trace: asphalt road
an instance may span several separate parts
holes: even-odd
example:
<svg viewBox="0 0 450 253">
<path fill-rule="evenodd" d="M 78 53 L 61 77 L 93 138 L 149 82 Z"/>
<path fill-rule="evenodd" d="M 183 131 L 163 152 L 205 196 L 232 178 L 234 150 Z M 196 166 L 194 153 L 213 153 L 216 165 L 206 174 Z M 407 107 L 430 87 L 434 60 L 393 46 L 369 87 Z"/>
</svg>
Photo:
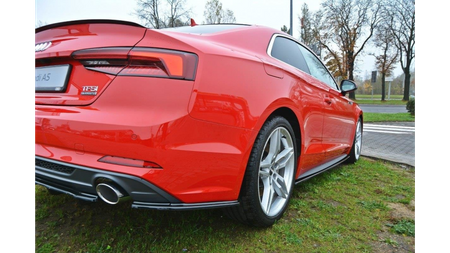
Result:
<svg viewBox="0 0 450 253">
<path fill-rule="evenodd" d="M 359 105 L 363 112 L 376 113 L 407 113 L 406 106 L 404 105 L 371 105 L 361 104 Z"/>
<path fill-rule="evenodd" d="M 411 166 L 415 166 L 415 122 L 391 122 L 387 123 L 364 123 L 361 155 L 364 156 L 378 158 L 398 163 L 406 164 Z"/>
<path fill-rule="evenodd" d="M 394 162 L 415 166 L 415 122 L 388 122 L 384 123 L 365 123 L 363 129 L 363 137 L 361 154 L 364 156 L 378 158 Z M 407 112 L 406 106 L 400 105 L 360 105 L 363 111 L 363 112 L 384 113 L 398 113 Z"/>
</svg>

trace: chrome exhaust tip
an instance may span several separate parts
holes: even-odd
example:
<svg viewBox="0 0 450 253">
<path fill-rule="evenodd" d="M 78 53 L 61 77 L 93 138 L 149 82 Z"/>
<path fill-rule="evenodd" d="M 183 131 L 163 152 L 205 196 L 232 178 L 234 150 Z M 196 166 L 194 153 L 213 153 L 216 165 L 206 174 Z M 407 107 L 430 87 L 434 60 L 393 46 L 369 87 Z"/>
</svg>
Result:
<svg viewBox="0 0 450 253">
<path fill-rule="evenodd" d="M 119 187 L 113 183 L 98 183 L 96 187 L 96 191 L 99 197 L 105 202 L 112 205 L 118 204 L 118 203 L 128 199 L 130 197 L 121 192 L 121 191 Z"/>
</svg>

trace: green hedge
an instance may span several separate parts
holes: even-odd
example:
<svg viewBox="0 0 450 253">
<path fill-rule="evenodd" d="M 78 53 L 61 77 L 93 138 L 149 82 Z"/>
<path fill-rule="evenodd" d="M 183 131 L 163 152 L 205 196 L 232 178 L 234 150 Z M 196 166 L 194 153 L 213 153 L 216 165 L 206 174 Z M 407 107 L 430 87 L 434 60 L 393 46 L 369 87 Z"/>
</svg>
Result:
<svg viewBox="0 0 450 253">
<path fill-rule="evenodd" d="M 415 115 L 415 97 L 411 96 L 409 99 L 409 100 L 406 105 L 406 108 L 411 115 Z"/>
</svg>

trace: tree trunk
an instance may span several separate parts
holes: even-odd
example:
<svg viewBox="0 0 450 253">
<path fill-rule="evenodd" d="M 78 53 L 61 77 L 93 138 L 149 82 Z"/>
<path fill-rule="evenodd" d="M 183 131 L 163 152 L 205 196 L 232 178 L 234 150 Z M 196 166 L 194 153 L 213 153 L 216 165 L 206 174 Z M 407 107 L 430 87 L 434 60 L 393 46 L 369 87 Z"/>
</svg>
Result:
<svg viewBox="0 0 450 253">
<path fill-rule="evenodd" d="M 404 92 L 403 101 L 408 101 L 409 99 L 410 87 L 410 83 L 411 75 L 408 67 L 404 72 L 405 76 L 404 83 Z"/>
<path fill-rule="evenodd" d="M 385 101 L 385 77 L 386 74 L 382 72 L 381 84 L 382 86 L 382 92 L 381 101 Z"/>
<path fill-rule="evenodd" d="M 354 64 L 353 60 L 349 60 L 348 68 L 349 76 L 348 78 L 353 81 L 354 81 L 353 71 L 354 69 Z M 356 92 L 352 91 L 350 92 L 349 93 L 349 98 L 353 100 L 356 100 L 355 93 Z"/>
<path fill-rule="evenodd" d="M 404 81 L 404 92 L 403 101 L 409 101 L 410 89 L 411 73 L 410 71 L 413 58 L 414 50 L 413 52 L 412 46 L 408 46 L 408 48 L 406 52 L 406 64 L 404 67 L 402 63 L 402 68 L 405 76 Z M 411 42 L 408 44 L 411 45 Z"/>
</svg>

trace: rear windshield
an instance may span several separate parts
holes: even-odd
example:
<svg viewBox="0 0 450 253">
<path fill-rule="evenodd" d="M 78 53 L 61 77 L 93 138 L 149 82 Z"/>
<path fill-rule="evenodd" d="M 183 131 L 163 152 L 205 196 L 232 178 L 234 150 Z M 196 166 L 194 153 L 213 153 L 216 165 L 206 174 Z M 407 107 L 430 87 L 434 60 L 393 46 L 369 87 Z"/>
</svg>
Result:
<svg viewBox="0 0 450 253">
<path fill-rule="evenodd" d="M 238 28 L 240 28 L 245 27 L 249 25 L 225 24 L 223 25 L 201 25 L 190 27 L 192 26 L 185 26 L 181 27 L 169 28 L 161 29 L 163 30 L 179 32 L 185 33 L 198 34 L 210 34 Z"/>
</svg>

